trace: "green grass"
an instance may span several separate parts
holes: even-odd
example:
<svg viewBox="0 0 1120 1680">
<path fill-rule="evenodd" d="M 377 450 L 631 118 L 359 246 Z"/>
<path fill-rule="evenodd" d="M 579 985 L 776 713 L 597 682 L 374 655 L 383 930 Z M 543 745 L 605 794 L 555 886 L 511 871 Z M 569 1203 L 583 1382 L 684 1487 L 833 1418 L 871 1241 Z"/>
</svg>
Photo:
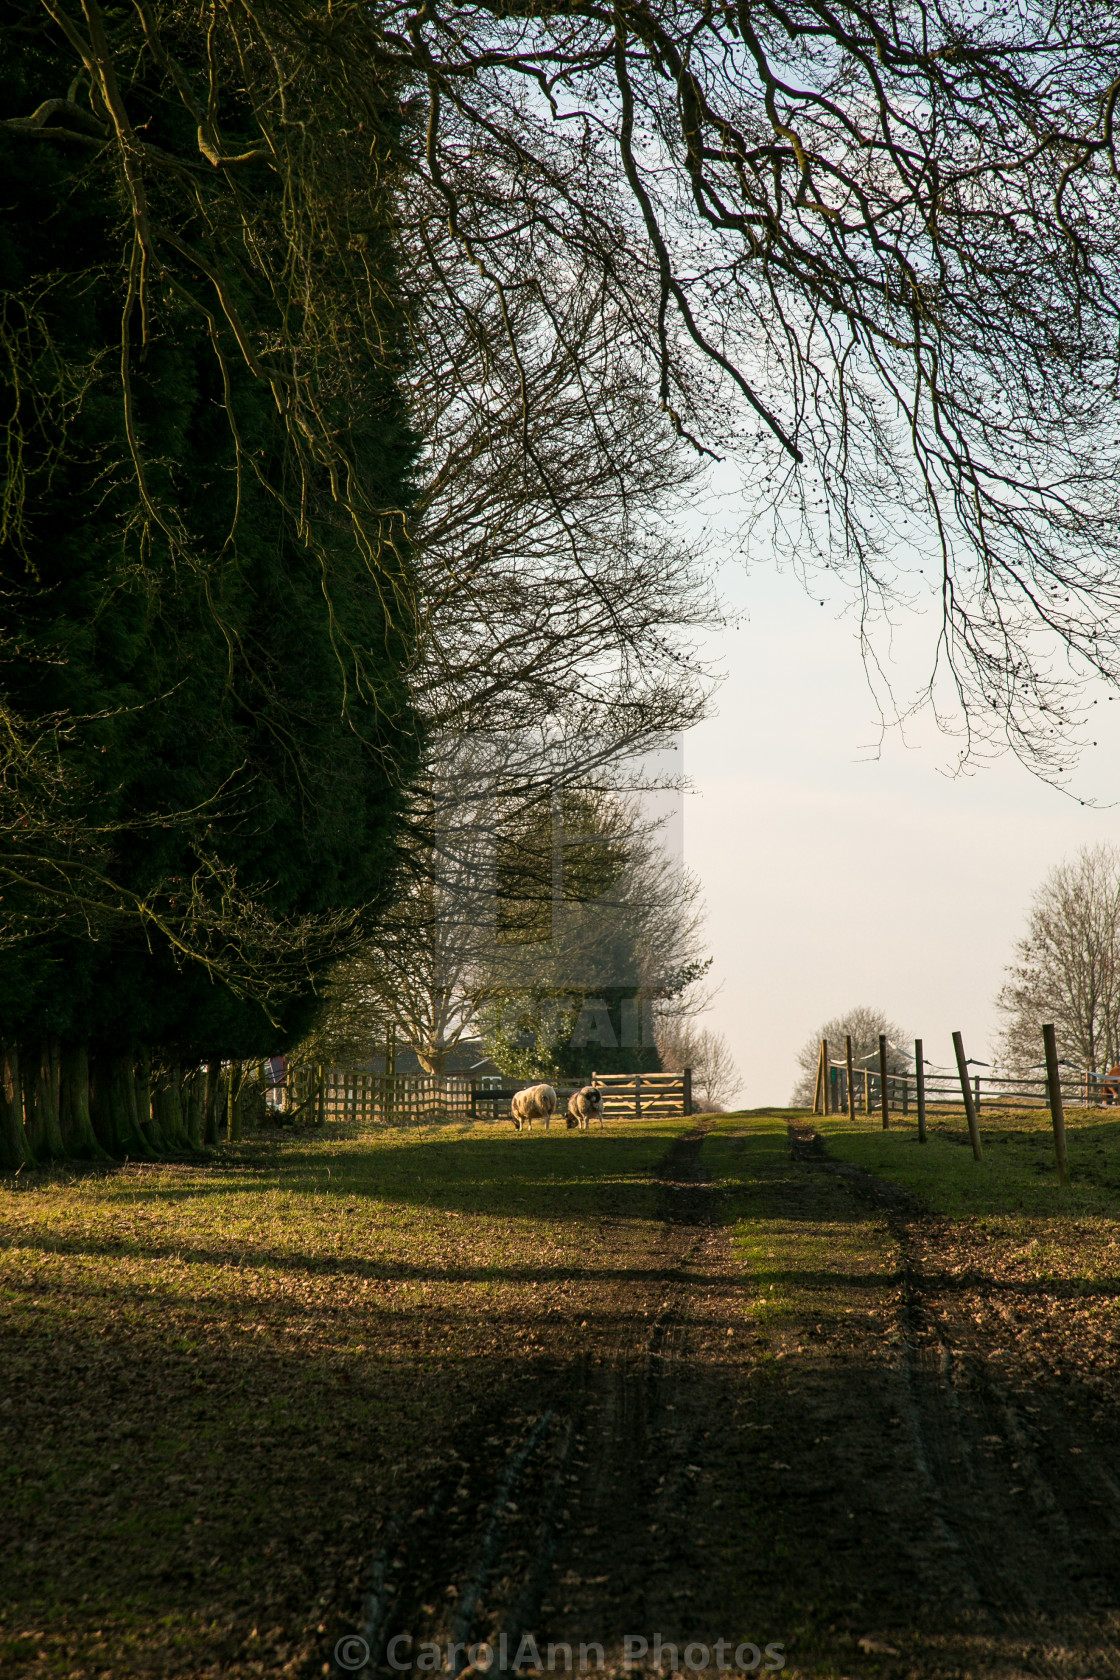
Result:
<svg viewBox="0 0 1120 1680">
<path fill-rule="evenodd" d="M 807 1171 L 791 1157 L 787 1126 L 793 1110 L 763 1109 L 717 1117 L 703 1151 L 704 1163 L 723 1193 L 724 1219 L 733 1227 L 733 1252 L 750 1286 L 747 1312 L 760 1327 L 810 1317 L 823 1320 L 854 1310 L 867 1311 L 882 1292 L 893 1270 L 892 1245 L 887 1235 L 830 1176 Z"/>
<path fill-rule="evenodd" d="M 482 1371 L 506 1370 L 511 1403 L 532 1406 L 534 1363 L 550 1352 L 541 1317 L 580 1296 L 588 1350 L 615 1334 L 608 1292 L 657 1217 L 651 1167 L 689 1122 L 653 1121 L 584 1134 L 493 1125 L 255 1137 L 212 1162 L 26 1171 L 0 1182 L 0 1328 L 4 1342 L 6 1451 L 0 1471 L 7 1543 L 0 1571 L 0 1664 L 47 1674 L 243 1671 L 297 1672 L 321 1642 L 317 1625 L 361 1594 L 377 1513 L 393 1503 L 399 1474 L 435 1475 L 477 1402 Z"/>
<path fill-rule="evenodd" d="M 931 1117 L 927 1143 L 919 1144 L 915 1116 L 894 1116 L 886 1133 L 875 1118 L 819 1117 L 811 1122 L 824 1139 L 830 1155 L 903 1186 L 929 1208 L 957 1220 L 980 1215 L 1023 1214 L 1044 1217 L 1113 1217 L 1120 1206 L 1120 1121 L 1101 1118 L 1101 1110 L 1067 1111 L 1067 1143 L 1071 1177 L 1067 1187 L 1058 1182 L 1051 1120 L 1045 1110 L 981 1112 L 980 1125 L 983 1159 L 978 1163 L 972 1155 L 963 1114 Z"/>
</svg>

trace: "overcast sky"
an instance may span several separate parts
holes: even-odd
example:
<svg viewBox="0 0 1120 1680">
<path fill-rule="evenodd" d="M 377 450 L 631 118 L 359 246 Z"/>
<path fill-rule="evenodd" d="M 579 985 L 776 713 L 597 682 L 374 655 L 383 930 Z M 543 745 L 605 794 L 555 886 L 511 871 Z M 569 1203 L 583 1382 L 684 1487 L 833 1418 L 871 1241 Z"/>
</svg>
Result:
<svg viewBox="0 0 1120 1680">
<path fill-rule="evenodd" d="M 684 854 L 705 888 L 714 976 L 723 988 L 705 1021 L 726 1035 L 742 1076 L 738 1105 L 786 1103 L 796 1077 L 796 1050 L 823 1020 L 859 1003 L 881 1007 L 939 1062 L 952 1062 L 951 1032 L 961 1029 L 968 1055 L 987 1060 L 998 1023 L 993 1003 L 1034 887 L 1053 864 L 1088 841 L 1120 841 L 1120 809 L 1089 809 L 1038 782 L 1009 755 L 967 777 L 948 776 L 958 745 L 918 725 L 910 748 L 894 735 L 877 747 L 876 715 L 863 671 L 854 625 L 836 599 L 821 607 L 792 576 L 761 565 L 748 576 L 735 566 L 724 569 L 724 596 L 747 616 L 707 644 L 728 671 L 710 719 L 685 737 L 685 769 L 694 786 L 684 802 Z M 1099 749 L 1085 758 L 1080 785 L 1107 802 L 1120 743 L 1120 714 L 1107 741 L 1115 709 L 1100 702 Z M 916 684 L 925 654 L 919 624 L 895 640 L 895 675 L 905 688 Z"/>
</svg>

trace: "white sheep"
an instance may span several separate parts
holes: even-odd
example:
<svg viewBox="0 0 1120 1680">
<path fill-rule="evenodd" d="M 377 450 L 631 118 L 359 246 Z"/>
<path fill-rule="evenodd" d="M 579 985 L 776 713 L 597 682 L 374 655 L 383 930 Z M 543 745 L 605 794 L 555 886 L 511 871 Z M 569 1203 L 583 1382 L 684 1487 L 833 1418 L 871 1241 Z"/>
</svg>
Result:
<svg viewBox="0 0 1120 1680">
<path fill-rule="evenodd" d="M 531 1130 L 534 1119 L 543 1119 L 547 1131 L 557 1104 L 557 1096 L 553 1087 L 542 1083 L 519 1091 L 513 1097 L 511 1103 L 511 1115 L 516 1129 L 520 1131 L 525 1123 Z"/>
<path fill-rule="evenodd" d="M 591 1084 L 580 1089 L 569 1098 L 567 1124 L 569 1129 L 589 1129 L 591 1118 L 598 1117 L 601 1130 L 603 1126 L 603 1094 L 601 1089 Z"/>
</svg>

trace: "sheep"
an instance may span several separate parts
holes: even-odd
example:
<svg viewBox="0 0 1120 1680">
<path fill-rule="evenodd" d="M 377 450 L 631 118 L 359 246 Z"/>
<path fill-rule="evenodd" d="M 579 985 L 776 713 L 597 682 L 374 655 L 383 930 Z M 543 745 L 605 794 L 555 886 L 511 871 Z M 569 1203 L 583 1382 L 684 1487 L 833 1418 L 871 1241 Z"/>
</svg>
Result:
<svg viewBox="0 0 1120 1680">
<path fill-rule="evenodd" d="M 547 1131 L 557 1103 L 556 1091 L 549 1085 L 542 1083 L 519 1091 L 513 1097 L 511 1103 L 511 1115 L 515 1128 L 520 1132 L 524 1123 L 531 1129 L 534 1118 L 543 1119 Z"/>
<path fill-rule="evenodd" d="M 603 1093 L 597 1086 L 589 1085 L 582 1088 L 569 1098 L 567 1124 L 569 1129 L 589 1129 L 591 1117 L 598 1117 L 600 1128 L 603 1129 Z"/>
</svg>

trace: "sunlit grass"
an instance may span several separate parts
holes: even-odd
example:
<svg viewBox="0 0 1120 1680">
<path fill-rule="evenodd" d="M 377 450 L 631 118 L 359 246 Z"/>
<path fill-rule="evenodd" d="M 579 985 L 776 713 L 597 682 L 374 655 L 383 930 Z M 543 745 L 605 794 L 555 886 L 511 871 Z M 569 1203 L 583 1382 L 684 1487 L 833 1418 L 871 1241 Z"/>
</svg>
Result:
<svg viewBox="0 0 1120 1680">
<path fill-rule="evenodd" d="M 812 1121 L 834 1158 L 850 1162 L 901 1185 L 933 1209 L 955 1218 L 989 1214 L 1020 1213 L 1046 1217 L 1114 1216 L 1120 1208 L 1120 1120 L 1104 1117 L 1100 1109 L 1067 1109 L 1066 1122 L 1070 1183 L 1064 1187 L 1058 1181 L 1054 1140 L 1049 1111 L 1036 1109 L 1009 1111 L 980 1110 L 981 1161 L 974 1160 L 962 1111 L 930 1113 L 927 1142 L 918 1143 L 916 1116 L 892 1115 L 890 1129 L 884 1132 L 880 1122 L 831 1116 Z"/>
<path fill-rule="evenodd" d="M 518 1135 L 506 1124 L 255 1137 L 208 1163 L 140 1163 L 108 1168 L 27 1170 L 0 1182 L 0 1314 L 8 1391 L 8 1446 L 0 1471 L 8 1540 L 0 1608 L 0 1659 L 6 1670 L 63 1676 L 102 1673 L 302 1672 L 317 1647 L 320 1618 L 357 1603 L 380 1513 L 399 1497 L 400 1478 L 435 1474 L 479 1397 L 479 1371 L 499 1371 L 513 1394 L 550 1350 L 541 1317 L 580 1296 L 577 1325 L 589 1351 L 617 1334 L 609 1292 L 658 1217 L 650 1168 L 689 1121 L 646 1121 L 580 1135 L 560 1127 Z"/>
<path fill-rule="evenodd" d="M 854 1309 L 866 1311 L 880 1296 L 893 1247 L 877 1221 L 861 1213 L 841 1187 L 823 1175 L 807 1173 L 791 1156 L 787 1125 L 793 1111 L 766 1109 L 717 1117 L 704 1150 L 704 1162 L 724 1194 L 724 1217 L 733 1227 L 733 1252 L 751 1285 L 749 1312 L 758 1324 L 810 1317 L 823 1320 Z"/>
</svg>

